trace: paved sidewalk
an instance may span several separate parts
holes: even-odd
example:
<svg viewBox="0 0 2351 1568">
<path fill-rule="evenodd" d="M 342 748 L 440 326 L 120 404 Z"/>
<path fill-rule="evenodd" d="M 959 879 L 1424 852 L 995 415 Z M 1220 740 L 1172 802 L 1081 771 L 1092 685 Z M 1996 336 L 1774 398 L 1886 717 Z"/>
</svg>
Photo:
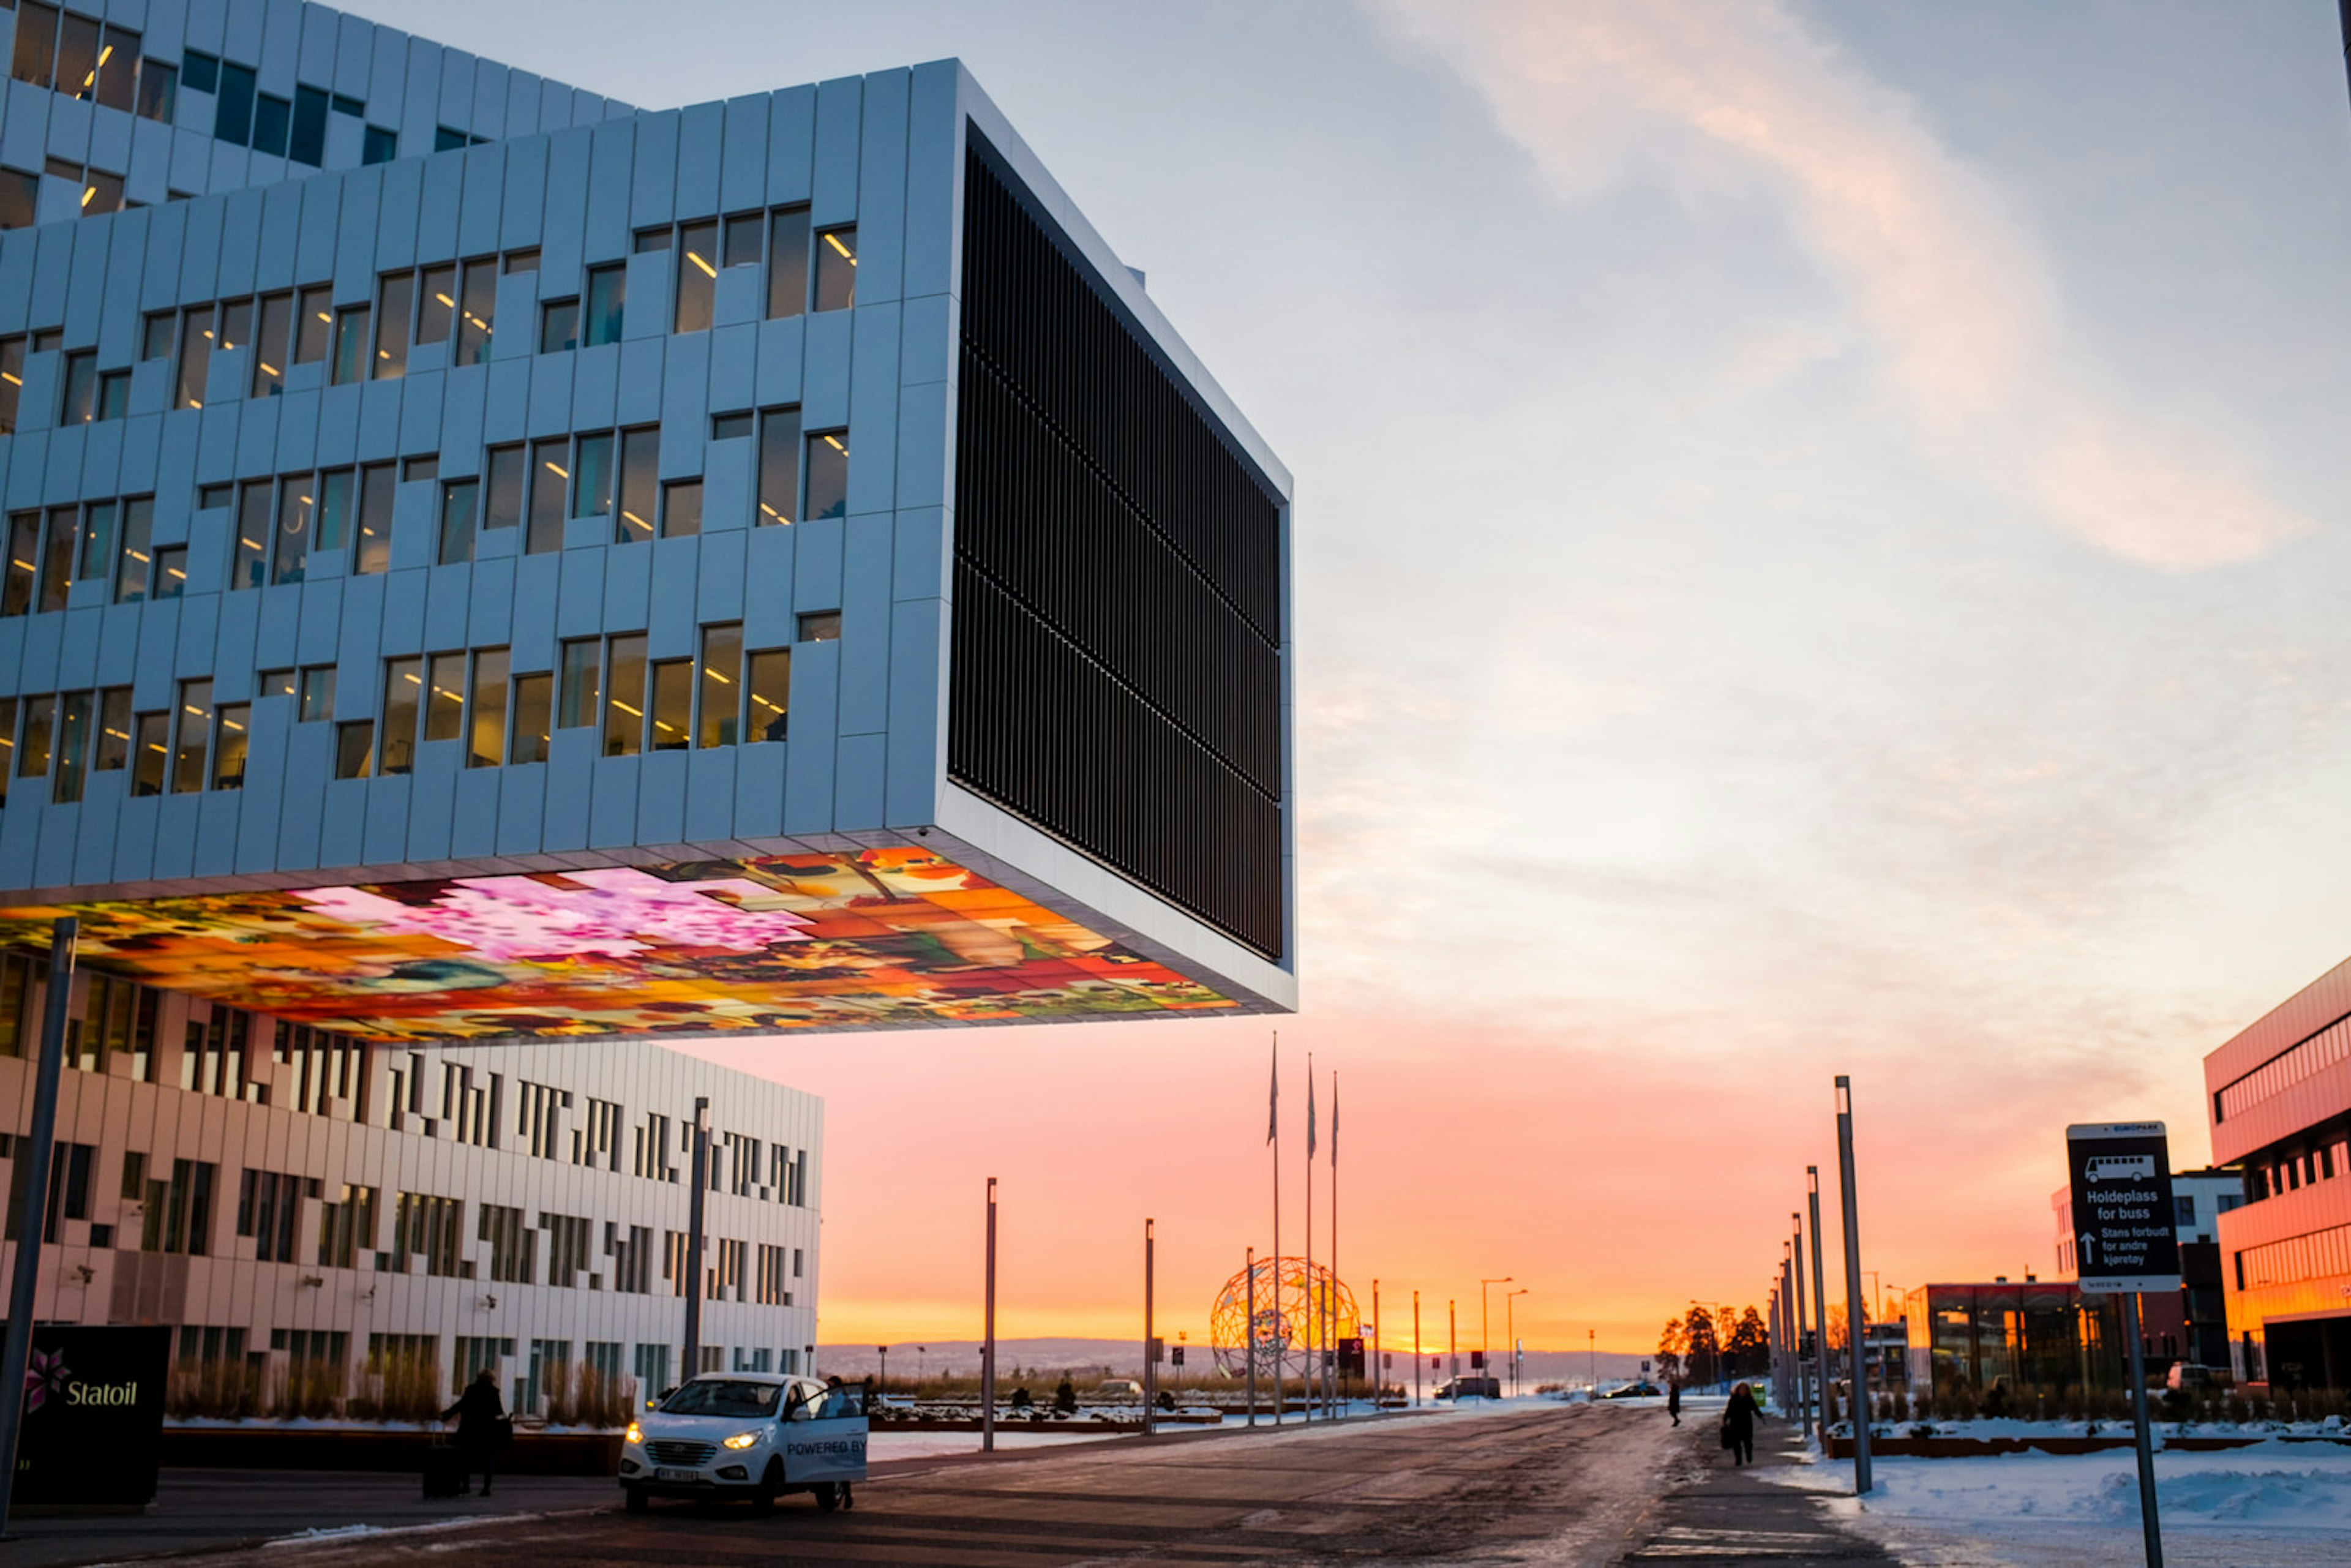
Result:
<svg viewBox="0 0 2351 1568">
<path fill-rule="evenodd" d="M 223 1550 L 331 1525 L 397 1529 L 611 1508 L 618 1499 L 615 1483 L 608 1478 L 514 1477 L 496 1479 L 492 1495 L 423 1501 L 418 1475 L 399 1473 L 166 1469 L 162 1473 L 155 1508 L 141 1515 L 11 1518 L 11 1541 L 0 1545 L 0 1568 L 38 1568 Z"/>
<path fill-rule="evenodd" d="M 1641 1543 L 1618 1561 L 1628 1565 L 1701 1561 L 1734 1568 L 1740 1564 L 1889 1564 L 1896 1562 L 1874 1542 L 1846 1531 L 1832 1519 L 1824 1493 L 1766 1481 L 1756 1473 L 1796 1464 L 1802 1438 L 1783 1422 L 1768 1419 L 1759 1429 L 1754 1467 L 1735 1468 L 1729 1451 L 1720 1448 L 1714 1421 L 1695 1422 L 1682 1462 L 1685 1482 L 1651 1506 L 1633 1537 Z"/>
</svg>

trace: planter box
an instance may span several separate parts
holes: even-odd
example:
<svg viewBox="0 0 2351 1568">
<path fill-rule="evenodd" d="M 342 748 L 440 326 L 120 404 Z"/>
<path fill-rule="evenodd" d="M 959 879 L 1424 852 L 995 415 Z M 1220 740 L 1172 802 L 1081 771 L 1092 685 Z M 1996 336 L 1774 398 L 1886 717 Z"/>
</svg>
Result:
<svg viewBox="0 0 2351 1568">
<path fill-rule="evenodd" d="M 435 1435 L 427 1431 L 284 1428 L 263 1427 L 177 1427 L 166 1424 L 162 1436 L 162 1462 L 165 1467 L 392 1472 L 422 1472 L 424 1453 L 436 1442 Z M 496 1470 L 503 1475 L 617 1476 L 621 1434 L 523 1432 L 496 1455 Z"/>
</svg>

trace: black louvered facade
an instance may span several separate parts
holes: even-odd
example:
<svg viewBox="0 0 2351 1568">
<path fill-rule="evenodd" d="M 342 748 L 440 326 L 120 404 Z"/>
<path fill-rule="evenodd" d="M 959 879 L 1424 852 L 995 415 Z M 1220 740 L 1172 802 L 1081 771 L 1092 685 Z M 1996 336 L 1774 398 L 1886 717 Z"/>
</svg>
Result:
<svg viewBox="0 0 2351 1568">
<path fill-rule="evenodd" d="M 1271 958 L 1283 945 L 1280 499 L 974 132 L 967 167 L 948 774 L 955 781 L 1029 821 Z"/>
</svg>

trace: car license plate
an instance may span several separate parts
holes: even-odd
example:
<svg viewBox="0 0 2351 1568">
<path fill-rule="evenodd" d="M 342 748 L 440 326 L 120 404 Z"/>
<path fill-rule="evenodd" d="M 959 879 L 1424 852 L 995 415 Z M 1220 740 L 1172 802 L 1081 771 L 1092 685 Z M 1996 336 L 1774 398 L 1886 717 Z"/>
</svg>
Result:
<svg viewBox="0 0 2351 1568">
<path fill-rule="evenodd" d="M 656 1468 L 655 1479 L 660 1482 L 690 1483 L 697 1481 L 701 1479 L 699 1472 L 691 1469 L 670 1468 Z"/>
</svg>

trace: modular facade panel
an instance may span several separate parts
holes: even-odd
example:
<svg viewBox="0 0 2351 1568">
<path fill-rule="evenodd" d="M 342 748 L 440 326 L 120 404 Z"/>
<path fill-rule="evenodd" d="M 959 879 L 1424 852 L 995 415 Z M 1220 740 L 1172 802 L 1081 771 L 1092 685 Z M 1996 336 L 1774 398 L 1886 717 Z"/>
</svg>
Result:
<svg viewBox="0 0 2351 1568">
<path fill-rule="evenodd" d="M 337 29 L 330 72 L 400 110 L 385 160 L 0 234 L 0 361 L 19 371 L 0 394 L 0 500 L 10 549 L 0 607 L 0 941 L 35 946 L 57 913 L 81 917 L 88 962 L 236 1005 L 384 1040 L 859 1028 L 1281 1009 L 1295 1004 L 1287 609 L 1288 475 L 954 61 L 654 113 L 569 97 L 572 122 L 514 134 L 517 75 L 416 40 Z M 297 87 L 329 72 L 328 50 L 287 47 Z M 1067 342 L 1073 375 L 1022 342 Z"/>
</svg>

